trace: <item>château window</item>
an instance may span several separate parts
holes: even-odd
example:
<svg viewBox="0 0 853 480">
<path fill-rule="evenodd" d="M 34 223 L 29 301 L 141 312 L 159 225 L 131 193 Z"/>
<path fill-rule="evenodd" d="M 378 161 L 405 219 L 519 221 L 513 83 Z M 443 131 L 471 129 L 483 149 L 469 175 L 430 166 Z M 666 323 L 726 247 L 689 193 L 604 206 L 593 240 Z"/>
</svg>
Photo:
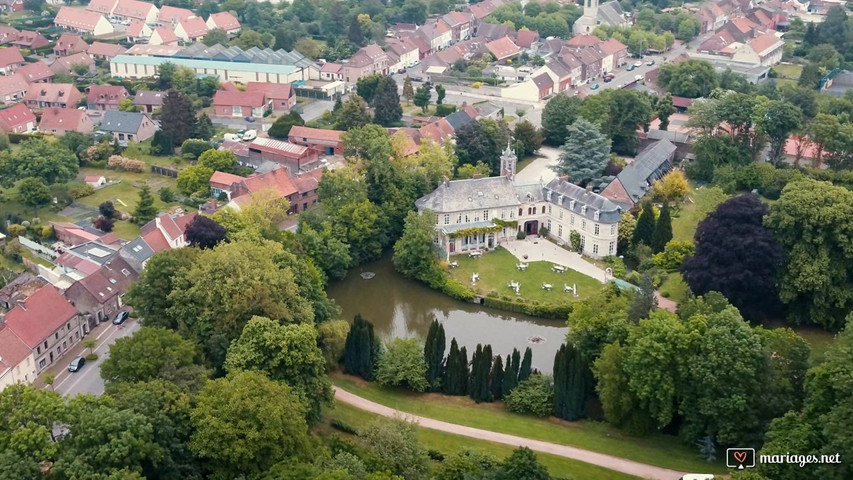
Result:
<svg viewBox="0 0 853 480">
<path fill-rule="evenodd" d="M 598 254 L 598 244 L 596 243 L 597 244 L 593 244 L 593 254 Z"/>
<path fill-rule="evenodd" d="M 594 233 L 595 235 L 599 235 L 600 231 L 600 225 L 596 223 L 595 225 L 594 223 Z"/>
<path fill-rule="evenodd" d="M 501 210 L 500 215 L 500 217 L 502 220 L 505 219 L 505 211 L 503 210 Z"/>
<path fill-rule="evenodd" d="M 608 250 L 609 255 L 613 255 L 615 251 L 615 242 L 611 241 L 610 243 L 609 241 L 609 252 Z"/>
<path fill-rule="evenodd" d="M 575 225 L 575 217 L 572 213 L 570 216 L 570 225 Z"/>
<path fill-rule="evenodd" d="M 520 218 L 523 214 L 523 208 L 520 207 L 518 210 L 518 215 Z"/>
<path fill-rule="evenodd" d="M 450 223 L 450 216 L 449 214 L 445 214 L 444 217 L 444 223 L 445 225 L 449 225 Z"/>
<path fill-rule="evenodd" d="M 552 226 L 550 218 L 547 222 L 547 227 L 548 231 L 552 231 Z"/>
<path fill-rule="evenodd" d="M 615 235 L 616 233 L 616 224 L 612 224 L 610 228 L 610 233 L 611 235 Z"/>
<path fill-rule="evenodd" d="M 510 212 L 510 219 L 513 219 L 515 216 L 515 211 L 511 209 Z"/>
<path fill-rule="evenodd" d="M 466 215 L 465 213 L 464 218 L 465 223 L 469 223 L 470 221 L 470 219 L 467 213 Z"/>
<path fill-rule="evenodd" d="M 558 225 L 558 236 L 562 238 L 563 234 L 563 227 L 562 225 Z"/>
<path fill-rule="evenodd" d="M 489 219 L 489 210 L 484 210 L 483 213 L 483 219 L 484 221 L 488 221 Z"/>
<path fill-rule="evenodd" d="M 581 229 L 584 230 L 585 230 L 586 226 L 586 221 L 584 220 L 582 220 Z"/>
<path fill-rule="evenodd" d="M 462 216 L 460 213 L 457 218 L 456 224 L 457 222 L 457 224 L 462 223 Z"/>
<path fill-rule="evenodd" d="M 560 209 L 559 212 L 559 219 L 563 220 L 563 209 Z"/>
<path fill-rule="evenodd" d="M 552 205 L 549 204 L 548 207 L 548 214 L 550 215 L 552 212 Z"/>
</svg>

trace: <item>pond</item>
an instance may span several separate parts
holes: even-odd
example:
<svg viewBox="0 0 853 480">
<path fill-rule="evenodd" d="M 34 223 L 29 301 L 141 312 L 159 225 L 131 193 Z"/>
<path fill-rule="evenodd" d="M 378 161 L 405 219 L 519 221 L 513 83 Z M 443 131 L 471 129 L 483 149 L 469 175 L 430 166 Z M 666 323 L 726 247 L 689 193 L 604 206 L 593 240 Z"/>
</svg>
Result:
<svg viewBox="0 0 853 480">
<path fill-rule="evenodd" d="M 327 294 L 341 306 L 343 318 L 351 322 L 354 316 L 359 313 L 373 324 L 376 331 L 383 340 L 399 337 L 415 337 L 425 340 L 431 321 L 435 318 L 444 325 L 448 350 L 452 337 L 456 338 L 460 347 L 467 347 L 469 359 L 478 344 L 491 344 L 493 352 L 504 357 L 517 347 L 521 353 L 529 346 L 533 353 L 533 366 L 542 372 L 551 373 L 554 355 L 564 340 L 568 330 L 565 321 L 548 320 L 487 308 L 480 305 L 458 301 L 431 289 L 416 281 L 404 277 L 394 270 L 390 257 L 386 256 L 381 260 L 361 266 L 351 271 L 344 280 L 330 283 Z M 367 280 L 360 274 L 370 272 L 376 274 Z"/>
</svg>

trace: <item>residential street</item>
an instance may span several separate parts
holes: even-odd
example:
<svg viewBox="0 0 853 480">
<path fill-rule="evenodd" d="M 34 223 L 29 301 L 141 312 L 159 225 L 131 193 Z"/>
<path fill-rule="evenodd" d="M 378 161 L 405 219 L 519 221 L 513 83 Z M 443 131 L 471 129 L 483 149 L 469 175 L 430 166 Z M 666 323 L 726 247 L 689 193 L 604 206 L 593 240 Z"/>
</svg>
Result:
<svg viewBox="0 0 853 480">
<path fill-rule="evenodd" d="M 533 450 L 572 459 L 646 479 L 661 480 L 674 480 L 682 477 L 685 473 L 641 463 L 592 451 L 485 430 L 469 427 L 405 413 L 360 397 L 334 386 L 336 400 L 366 411 L 387 417 L 400 418 L 417 423 L 421 427 L 517 447 L 527 447 Z"/>
<path fill-rule="evenodd" d="M 88 349 L 82 348 L 82 342 L 72 349 L 49 370 L 55 372 L 54 390 L 65 396 L 74 396 L 81 393 L 99 395 L 104 392 L 104 382 L 100 375 L 100 366 L 109 354 L 109 347 L 119 338 L 130 336 L 140 328 L 140 324 L 135 319 L 130 318 L 119 328 L 109 323 L 102 324 L 94 332 L 98 341 L 95 353 L 99 356 L 96 361 L 86 363 L 80 371 L 73 373 L 68 372 L 67 368 L 70 361 L 78 355 L 88 355 Z"/>
</svg>

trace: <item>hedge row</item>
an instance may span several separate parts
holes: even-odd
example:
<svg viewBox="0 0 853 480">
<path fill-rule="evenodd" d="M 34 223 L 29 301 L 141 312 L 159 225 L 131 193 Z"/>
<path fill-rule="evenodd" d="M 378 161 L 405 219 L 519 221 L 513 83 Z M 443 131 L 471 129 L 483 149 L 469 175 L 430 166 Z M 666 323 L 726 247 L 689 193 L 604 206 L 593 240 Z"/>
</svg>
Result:
<svg viewBox="0 0 853 480">
<path fill-rule="evenodd" d="M 487 296 L 484 300 L 484 305 L 488 307 L 516 313 L 521 313 L 532 316 L 551 319 L 567 320 L 572 310 L 572 303 L 545 303 L 508 300 L 507 299 Z"/>
</svg>

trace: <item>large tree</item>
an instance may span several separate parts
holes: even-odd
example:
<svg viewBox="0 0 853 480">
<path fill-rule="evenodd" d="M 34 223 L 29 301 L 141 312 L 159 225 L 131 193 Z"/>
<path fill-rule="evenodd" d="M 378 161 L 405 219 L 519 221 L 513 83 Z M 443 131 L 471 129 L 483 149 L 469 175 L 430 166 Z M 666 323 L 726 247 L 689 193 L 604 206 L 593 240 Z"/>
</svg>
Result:
<svg viewBox="0 0 853 480">
<path fill-rule="evenodd" d="M 126 304 L 134 306 L 134 310 L 142 320 L 144 326 L 160 326 L 175 330 L 179 327 L 176 319 L 172 318 L 168 313 L 168 308 L 172 305 L 167 296 L 183 281 L 182 277 L 186 270 L 193 265 L 200 252 L 196 249 L 188 249 L 184 248 L 164 251 L 150 258 L 146 264 L 146 268 L 141 273 L 137 281 L 132 284 L 125 297 Z"/>
<path fill-rule="evenodd" d="M 434 319 L 430 326 L 424 346 L 424 357 L 427 367 L 426 378 L 432 389 L 437 390 L 441 387 L 441 379 L 443 375 L 445 358 L 444 353 L 446 346 L 446 340 L 444 328 L 442 324 Z"/>
<path fill-rule="evenodd" d="M 560 93 L 548 101 L 542 113 L 542 134 L 544 138 L 544 143 L 553 146 L 561 146 L 565 144 L 568 133 L 567 127 L 576 121 L 581 105 L 581 101 L 579 97 L 569 95 L 565 93 Z"/>
<path fill-rule="evenodd" d="M 403 234 L 394 246 L 393 262 L 396 270 L 404 275 L 420 280 L 434 288 L 440 288 L 446 281 L 446 275 L 436 261 L 436 251 L 432 240 L 435 229 L 436 215 L 429 211 L 421 213 L 410 211 L 406 218 Z"/>
<path fill-rule="evenodd" d="M 330 403 L 332 398 L 331 387 L 325 371 L 325 360 L 317 344 L 317 332 L 312 324 L 301 324 L 283 325 L 268 318 L 255 316 L 244 327 L 239 337 L 230 346 L 226 357 L 225 368 L 230 373 L 247 370 L 260 371 L 271 379 L 286 383 L 300 399 L 306 408 L 307 421 L 312 425 L 321 419 L 323 405 Z"/>
<path fill-rule="evenodd" d="M 468 384 L 469 372 L 467 354 L 465 347 L 460 350 L 455 337 L 451 341 L 450 349 L 448 354 L 444 372 L 444 376 L 442 384 L 444 393 L 451 395 L 465 395 L 468 391 Z"/>
<path fill-rule="evenodd" d="M 196 126 L 195 108 L 192 107 L 192 102 L 186 95 L 175 89 L 170 89 L 163 99 L 163 104 L 160 117 L 161 129 L 168 137 L 172 146 L 180 145 L 185 140 L 192 137 Z"/>
<path fill-rule="evenodd" d="M 571 182 L 583 186 L 587 184 L 596 185 L 600 182 L 604 175 L 605 169 L 610 159 L 610 140 L 603 135 L 597 126 L 584 119 L 580 118 L 566 128 L 568 133 L 557 164 L 554 168 L 558 173 L 568 175 Z"/>
<path fill-rule="evenodd" d="M 140 186 L 139 196 L 139 200 L 133 214 L 134 220 L 140 224 L 144 224 L 153 219 L 157 216 L 157 210 L 154 206 L 154 200 L 150 192 L 150 188 L 147 183 Z"/>
<path fill-rule="evenodd" d="M 543 142 L 543 134 L 534 125 L 524 118 L 516 124 L 513 133 L 513 137 L 517 143 L 522 148 L 517 148 L 517 153 L 519 157 L 525 157 L 534 154 L 541 146 Z"/>
<path fill-rule="evenodd" d="M 632 240 L 632 244 L 636 246 L 642 243 L 648 246 L 651 246 L 654 234 L 656 220 L 654 210 L 654 206 L 649 202 L 645 202 L 639 215 Z"/>
<path fill-rule="evenodd" d="M 587 380 L 590 380 L 589 367 L 587 363 L 572 343 L 562 344 L 555 356 L 554 365 L 554 391 L 553 412 L 556 417 L 571 421 L 578 420 L 586 416 L 586 405 L 587 393 L 591 390 Z"/>
<path fill-rule="evenodd" d="M 334 124 L 335 129 L 344 131 L 364 126 L 371 122 L 371 117 L 368 111 L 366 101 L 358 95 L 352 94 L 347 101 L 343 103 L 341 109 L 334 114 L 335 121 Z"/>
<path fill-rule="evenodd" d="M 780 244 L 774 237 L 773 232 L 763 224 L 769 208 L 754 194 L 745 194 L 730 199 L 722 203 L 699 224 L 694 238 L 696 254 L 684 262 L 682 269 L 685 281 L 696 295 L 703 295 L 711 291 L 719 291 L 749 319 L 756 319 L 775 311 L 778 303 L 777 275 L 782 264 L 783 252 Z"/>
<path fill-rule="evenodd" d="M 397 89 L 397 82 L 389 75 L 381 77 L 378 83 L 377 88 L 371 103 L 374 109 L 374 121 L 379 124 L 387 127 L 397 125 L 400 121 L 403 113 Z"/>
<path fill-rule="evenodd" d="M 421 107 L 423 113 L 425 113 L 430 103 L 431 97 L 431 88 L 429 83 L 425 83 L 416 89 L 413 97 L 413 101 L 415 105 Z"/>
<path fill-rule="evenodd" d="M 717 75 L 710 63 L 702 60 L 688 60 L 683 62 L 666 64 L 661 67 L 658 82 L 667 92 L 673 95 L 691 98 L 706 97 L 717 85 Z"/>
<path fill-rule="evenodd" d="M 465 164 L 475 165 L 480 162 L 488 164 L 493 175 L 499 174 L 501 152 L 507 145 L 509 138 L 509 132 L 505 124 L 486 118 L 462 126 L 456 132 L 456 152 L 460 165 Z"/>
<path fill-rule="evenodd" d="M 35 138 L 21 142 L 20 148 L 13 152 L 7 150 L 0 155 L 0 181 L 5 186 L 10 186 L 17 180 L 30 177 L 41 178 L 47 185 L 70 181 L 75 177 L 78 171 L 78 160 L 75 154 L 62 144 L 49 142 L 45 139 Z"/>
<path fill-rule="evenodd" d="M 305 122 L 299 113 L 292 109 L 288 114 L 280 116 L 275 121 L 268 131 L 268 135 L 272 138 L 283 139 L 287 139 L 293 126 L 303 126 Z"/>
<path fill-rule="evenodd" d="M 429 467 L 429 458 L 418 442 L 417 427 L 414 423 L 404 421 L 379 418 L 368 424 L 360 436 L 376 456 L 376 459 L 383 470 L 388 470 L 399 478 L 418 480 L 426 477 Z"/>
<path fill-rule="evenodd" d="M 207 373 L 201 365 L 201 356 L 196 345 L 182 338 L 178 333 L 159 327 L 144 326 L 132 336 L 117 339 L 110 347 L 110 355 L 101 366 L 100 373 L 108 389 L 117 384 L 142 382 L 157 379 L 164 379 L 186 388 L 194 389 L 202 384 Z"/>
<path fill-rule="evenodd" d="M 195 430 L 190 445 L 191 449 L 204 463 L 212 479 L 221 480 L 262 473 L 278 462 L 286 459 L 311 460 L 312 448 L 305 419 L 305 410 L 298 398 L 287 385 L 270 380 L 259 372 L 246 371 L 209 382 L 198 396 L 192 414 Z"/>
<path fill-rule="evenodd" d="M 771 208 L 765 222 L 773 231 L 785 251 L 785 259 L 780 278 L 780 298 L 789 308 L 788 312 L 791 320 L 800 323 L 815 323 L 831 330 L 838 330 L 844 327 L 846 314 L 853 308 L 853 286 L 850 279 L 853 268 L 853 251 L 847 231 L 852 227 L 853 192 L 843 187 L 808 179 L 790 182 L 783 190 L 782 196 Z"/>
<path fill-rule="evenodd" d="M 216 246 L 226 238 L 226 232 L 225 228 L 209 217 L 203 215 L 199 215 L 190 222 L 184 234 L 190 246 L 197 246 L 202 249 L 209 249 Z"/>
<path fill-rule="evenodd" d="M 756 124 L 759 130 L 769 138 L 770 142 L 770 158 L 771 162 L 776 163 L 780 162 L 784 155 L 784 145 L 791 133 L 795 131 L 801 127 L 803 119 L 803 113 L 798 107 L 787 101 L 783 100 L 775 100 L 768 103 L 761 108 L 757 109 L 758 118 Z"/>
<path fill-rule="evenodd" d="M 379 339 L 375 336 L 372 324 L 357 314 L 351 326 L 345 342 L 344 359 L 344 371 L 347 373 L 360 376 L 367 380 L 372 380 L 381 349 Z"/>
<path fill-rule="evenodd" d="M 670 212 L 669 204 L 664 204 L 663 208 L 661 209 L 659 217 L 656 222 L 654 231 L 651 240 L 652 252 L 659 253 L 663 251 L 666 245 L 673 238 L 672 223 Z"/>
<path fill-rule="evenodd" d="M 38 208 L 48 204 L 51 199 L 51 193 L 49 188 L 41 178 L 32 177 L 28 177 L 19 181 L 17 185 L 17 197 L 20 202 L 28 206 L 33 207 L 36 217 L 38 214 Z"/>
<path fill-rule="evenodd" d="M 427 378 L 428 367 L 424 357 L 423 345 L 416 339 L 412 338 L 407 339 L 397 338 L 386 343 L 385 350 L 379 358 L 376 369 L 375 378 L 382 385 L 403 387 L 420 392 L 427 390 L 430 384 Z"/>
</svg>

